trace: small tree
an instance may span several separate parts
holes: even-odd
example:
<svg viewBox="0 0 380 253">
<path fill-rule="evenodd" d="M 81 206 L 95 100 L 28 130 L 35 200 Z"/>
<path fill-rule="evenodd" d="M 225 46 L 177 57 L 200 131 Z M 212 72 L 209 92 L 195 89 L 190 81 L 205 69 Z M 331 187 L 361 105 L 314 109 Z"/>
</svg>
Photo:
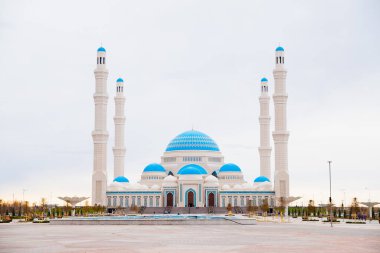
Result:
<svg viewBox="0 0 380 253">
<path fill-rule="evenodd" d="M 260 208 L 262 211 L 262 212 L 266 214 L 269 209 L 268 199 L 266 197 L 262 202 L 262 203 L 260 207 Z"/>
<path fill-rule="evenodd" d="M 359 204 L 356 197 L 354 198 L 353 199 L 353 200 L 351 204 L 350 210 L 351 216 L 353 216 L 355 219 L 357 216 L 357 215 L 360 211 Z"/>
<path fill-rule="evenodd" d="M 232 204 L 230 203 L 228 203 L 227 208 L 226 208 L 228 212 L 228 215 L 232 215 Z"/>
<path fill-rule="evenodd" d="M 313 200 L 309 200 L 308 206 L 307 209 L 307 213 L 306 217 L 307 216 L 312 214 L 312 216 L 316 216 L 315 212 L 316 208 Z"/>
</svg>

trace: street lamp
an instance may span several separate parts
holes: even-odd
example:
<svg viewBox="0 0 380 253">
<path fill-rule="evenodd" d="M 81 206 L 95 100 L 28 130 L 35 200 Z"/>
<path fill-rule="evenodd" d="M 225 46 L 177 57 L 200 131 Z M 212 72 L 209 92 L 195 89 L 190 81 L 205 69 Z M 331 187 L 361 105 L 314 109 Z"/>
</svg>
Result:
<svg viewBox="0 0 380 253">
<path fill-rule="evenodd" d="M 330 191 L 330 195 L 329 199 L 330 205 L 330 221 L 331 227 L 333 227 L 332 222 L 332 205 L 331 190 L 331 165 L 332 161 L 328 161 L 329 167 L 329 175 Z"/>
</svg>

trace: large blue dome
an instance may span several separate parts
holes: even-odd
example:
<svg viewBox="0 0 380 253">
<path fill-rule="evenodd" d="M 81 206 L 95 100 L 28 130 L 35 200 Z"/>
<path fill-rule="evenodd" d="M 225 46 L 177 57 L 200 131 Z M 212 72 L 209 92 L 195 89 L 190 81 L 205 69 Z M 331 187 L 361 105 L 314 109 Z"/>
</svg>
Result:
<svg viewBox="0 0 380 253">
<path fill-rule="evenodd" d="M 219 173 L 224 172 L 241 172 L 241 170 L 237 165 L 232 163 L 227 163 L 229 164 L 225 164 L 220 168 Z"/>
<path fill-rule="evenodd" d="M 186 165 L 179 170 L 177 174 L 180 175 L 185 175 L 196 174 L 200 175 L 203 174 L 207 174 L 207 171 L 202 167 L 196 164 L 189 164 L 187 165 Z"/>
<path fill-rule="evenodd" d="M 276 48 L 276 51 L 284 51 L 284 48 L 280 46 Z"/>
<path fill-rule="evenodd" d="M 153 163 L 148 165 L 144 168 L 143 172 L 166 172 L 165 168 L 161 165 L 156 163 Z"/>
<path fill-rule="evenodd" d="M 199 131 L 194 130 L 190 130 L 182 133 L 174 138 L 169 144 L 166 149 L 166 151 L 192 150 L 216 151 L 220 151 L 218 145 L 207 135 Z"/>
</svg>

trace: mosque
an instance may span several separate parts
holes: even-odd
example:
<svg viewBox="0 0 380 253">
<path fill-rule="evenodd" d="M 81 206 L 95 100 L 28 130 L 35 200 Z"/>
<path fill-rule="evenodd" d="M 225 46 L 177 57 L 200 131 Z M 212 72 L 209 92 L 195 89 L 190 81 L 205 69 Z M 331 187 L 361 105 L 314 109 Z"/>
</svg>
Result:
<svg viewBox="0 0 380 253">
<path fill-rule="evenodd" d="M 254 205 L 260 205 L 266 198 L 271 207 L 275 206 L 279 197 L 289 197 L 288 151 L 288 139 L 289 135 L 286 124 L 287 115 L 286 110 L 287 97 L 286 88 L 286 77 L 287 71 L 284 65 L 284 48 L 279 46 L 275 49 L 274 88 L 273 98 L 275 115 L 274 131 L 272 133 L 274 144 L 275 167 L 273 179 L 271 169 L 270 122 L 271 118 L 269 114 L 270 98 L 267 78 L 261 78 L 261 94 L 259 98 L 260 110 L 259 120 L 260 128 L 260 145 L 258 149 L 260 158 L 260 175 L 254 179 L 245 179 L 239 166 L 232 163 L 225 164 L 223 155 L 217 143 L 209 136 L 201 131 L 191 130 L 181 133 L 169 142 L 166 149 L 161 157 L 161 162 L 148 164 L 142 171 L 140 182 L 131 183 L 124 174 L 125 147 L 124 140 L 125 119 L 124 108 L 125 104 L 124 87 L 124 81 L 120 78 L 116 80 L 115 111 L 114 121 L 115 127 L 115 141 L 113 149 L 114 161 L 114 173 L 112 182 L 107 185 L 107 170 L 106 166 L 108 133 L 107 128 L 107 105 L 108 101 L 107 86 L 108 70 L 106 66 L 106 50 L 101 46 L 97 51 L 97 64 L 94 72 L 96 81 L 94 98 L 95 106 L 95 127 L 92 133 L 94 148 L 94 158 L 92 180 L 92 204 L 104 205 L 109 208 L 138 206 L 139 207 L 226 207 L 229 203 L 233 206 L 246 206 L 250 199 Z"/>
</svg>

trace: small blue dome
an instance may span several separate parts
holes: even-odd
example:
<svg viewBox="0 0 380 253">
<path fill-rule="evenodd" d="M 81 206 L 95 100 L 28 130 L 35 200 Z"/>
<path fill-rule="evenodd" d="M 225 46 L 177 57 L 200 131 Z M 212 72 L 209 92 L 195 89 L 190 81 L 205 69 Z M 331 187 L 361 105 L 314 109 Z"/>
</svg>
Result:
<svg viewBox="0 0 380 253">
<path fill-rule="evenodd" d="M 241 170 L 237 165 L 232 163 L 227 163 L 229 164 L 225 164 L 219 169 L 219 173 L 226 172 L 241 172 Z"/>
<path fill-rule="evenodd" d="M 219 151 L 219 147 L 218 146 L 213 139 L 212 139 L 207 135 L 199 131 L 191 130 L 182 133 L 174 138 L 168 145 L 166 151 L 192 150 Z"/>
<path fill-rule="evenodd" d="M 117 81 L 118 82 L 124 82 L 122 78 L 118 78 Z"/>
<path fill-rule="evenodd" d="M 276 48 L 276 51 L 284 51 L 284 48 L 280 46 Z"/>
<path fill-rule="evenodd" d="M 106 52 L 105 48 L 103 47 L 99 47 L 97 51 L 98 52 Z"/>
<path fill-rule="evenodd" d="M 113 181 L 113 182 L 128 183 L 129 183 L 129 181 L 126 177 L 122 176 L 120 176 L 116 177 Z"/>
<path fill-rule="evenodd" d="M 260 176 L 258 177 L 254 180 L 254 183 L 269 182 L 271 181 L 266 177 L 264 176 Z"/>
<path fill-rule="evenodd" d="M 166 172 L 165 168 L 161 165 L 156 163 L 153 163 L 148 165 L 144 168 L 143 172 L 164 172 L 164 173 Z"/>
<path fill-rule="evenodd" d="M 268 79 L 264 77 L 261 79 L 261 82 L 268 82 Z"/>
<path fill-rule="evenodd" d="M 207 171 L 202 167 L 196 164 L 190 164 L 186 165 L 179 170 L 177 174 L 179 175 L 183 175 L 198 174 L 198 175 L 207 174 Z"/>
</svg>

